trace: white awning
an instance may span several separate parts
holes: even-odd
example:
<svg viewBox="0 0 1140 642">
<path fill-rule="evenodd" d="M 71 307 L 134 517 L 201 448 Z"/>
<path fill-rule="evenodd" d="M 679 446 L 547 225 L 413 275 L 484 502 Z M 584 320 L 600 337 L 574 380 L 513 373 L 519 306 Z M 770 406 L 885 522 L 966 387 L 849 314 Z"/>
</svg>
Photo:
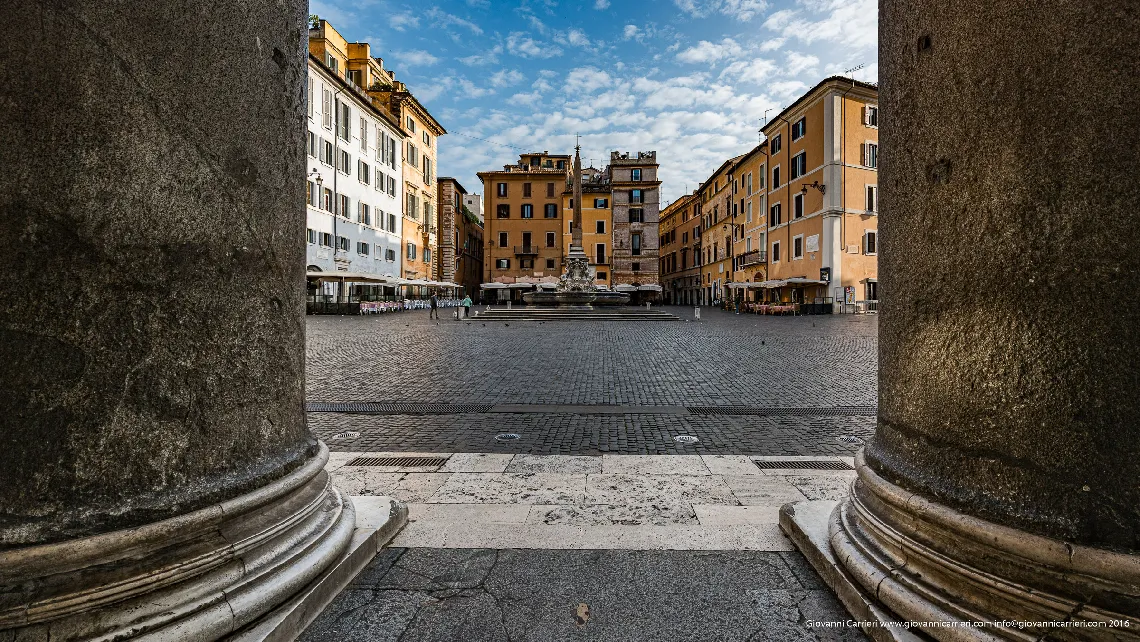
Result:
<svg viewBox="0 0 1140 642">
<path fill-rule="evenodd" d="M 457 288 L 464 287 L 460 285 L 453 282 L 438 282 L 439 287 L 448 288 L 453 288 L 451 289 Z"/>
<path fill-rule="evenodd" d="M 637 289 L 641 291 L 648 291 L 661 292 L 663 288 L 659 285 L 653 284 L 648 284 L 646 285 L 640 285 Z"/>
<path fill-rule="evenodd" d="M 420 286 L 425 286 L 432 285 L 430 281 L 418 279 L 402 279 L 399 284 L 401 285 Z"/>
<path fill-rule="evenodd" d="M 609 287 L 607 285 L 603 284 L 599 284 L 595 286 L 597 290 L 604 291 L 609 291 Z"/>
<path fill-rule="evenodd" d="M 557 288 L 557 284 L 553 283 L 541 283 L 537 285 L 541 289 L 550 290 L 554 290 Z"/>
<path fill-rule="evenodd" d="M 531 288 L 535 287 L 535 284 L 529 283 L 513 283 L 507 286 L 511 289 L 524 289 Z"/>
<path fill-rule="evenodd" d="M 613 287 L 613 290 L 621 292 L 633 292 L 637 291 L 637 287 L 629 284 L 618 284 Z"/>
<path fill-rule="evenodd" d="M 483 283 L 479 286 L 483 289 L 487 289 L 489 290 L 496 289 L 507 289 L 509 285 L 502 283 Z"/>
<path fill-rule="evenodd" d="M 756 284 L 762 288 L 776 288 L 783 287 L 788 284 L 786 280 L 767 280 Z"/>
<path fill-rule="evenodd" d="M 323 271 L 319 272 L 306 272 L 306 278 L 311 279 L 316 279 L 322 281 L 338 281 L 368 283 L 395 283 L 394 280 L 383 275 L 343 271 Z"/>
<path fill-rule="evenodd" d="M 786 279 L 787 285 L 795 286 L 802 285 L 825 285 L 828 283 L 822 280 L 797 277 Z"/>
</svg>

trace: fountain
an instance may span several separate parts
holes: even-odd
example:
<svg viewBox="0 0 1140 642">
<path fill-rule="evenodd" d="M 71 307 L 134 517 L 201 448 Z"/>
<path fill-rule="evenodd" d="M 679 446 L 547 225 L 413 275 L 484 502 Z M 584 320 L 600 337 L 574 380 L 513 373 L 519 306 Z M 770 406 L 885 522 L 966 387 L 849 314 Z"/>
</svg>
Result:
<svg viewBox="0 0 1140 642">
<path fill-rule="evenodd" d="M 589 259 L 584 251 L 582 239 L 582 177 L 579 145 L 575 147 L 575 153 L 573 169 L 573 218 L 571 247 L 565 262 L 565 269 L 555 290 L 551 291 L 538 291 L 524 294 L 522 298 L 527 305 L 588 310 L 596 306 L 611 306 L 628 304 L 630 298 L 628 294 L 598 289 L 594 282 L 594 275 L 589 265 Z"/>
</svg>

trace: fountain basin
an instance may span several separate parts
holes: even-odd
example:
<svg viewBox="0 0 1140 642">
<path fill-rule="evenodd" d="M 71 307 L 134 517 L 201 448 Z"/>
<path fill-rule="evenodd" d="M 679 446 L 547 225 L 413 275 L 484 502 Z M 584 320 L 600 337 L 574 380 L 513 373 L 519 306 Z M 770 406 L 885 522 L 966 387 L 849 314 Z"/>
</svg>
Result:
<svg viewBox="0 0 1140 642">
<path fill-rule="evenodd" d="M 522 294 L 523 301 L 529 305 L 559 307 L 583 307 L 627 305 L 631 297 L 626 293 L 607 291 L 537 291 Z"/>
</svg>

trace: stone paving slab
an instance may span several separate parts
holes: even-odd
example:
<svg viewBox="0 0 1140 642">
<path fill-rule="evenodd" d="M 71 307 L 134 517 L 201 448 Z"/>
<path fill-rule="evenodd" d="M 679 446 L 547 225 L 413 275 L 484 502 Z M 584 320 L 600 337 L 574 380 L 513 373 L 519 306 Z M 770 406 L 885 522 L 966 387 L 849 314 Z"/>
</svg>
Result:
<svg viewBox="0 0 1140 642">
<path fill-rule="evenodd" d="M 300 636 L 303 642 L 375 641 L 552 642 L 556 641 L 609 642 L 623 641 L 720 642 L 814 640 L 853 642 L 867 639 L 858 629 L 808 629 L 806 622 L 847 620 L 844 609 L 798 554 L 786 552 L 722 551 L 544 550 L 431 549 L 395 547 L 382 551 L 364 573 Z"/>
</svg>

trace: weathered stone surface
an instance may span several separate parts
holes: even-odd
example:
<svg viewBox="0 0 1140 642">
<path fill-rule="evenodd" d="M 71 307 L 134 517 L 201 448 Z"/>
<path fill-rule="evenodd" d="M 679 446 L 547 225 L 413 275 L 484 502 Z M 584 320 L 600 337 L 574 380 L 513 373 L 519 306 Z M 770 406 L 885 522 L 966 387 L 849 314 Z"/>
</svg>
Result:
<svg viewBox="0 0 1140 642">
<path fill-rule="evenodd" d="M 316 453 L 302 410 L 304 387 L 303 193 L 304 151 L 305 3 L 294 0 L 272 3 L 122 2 L 44 3 L 16 0 L 5 8 L 8 15 L 24 17 L 29 27 L 0 45 L 0 226 L 0 378 L 5 404 L 0 423 L 0 548 L 59 541 L 156 521 L 241 495 L 297 468 Z"/>
<path fill-rule="evenodd" d="M 880 4 L 881 152 L 880 278 L 884 293 L 880 326 L 878 431 L 865 452 L 872 468 L 895 483 L 976 517 L 1076 543 L 1140 551 L 1140 368 L 1139 298 L 1134 291 L 1140 278 L 1140 229 L 1134 207 L 1140 199 L 1140 149 L 1126 132 L 1140 131 L 1140 112 L 1133 104 L 1140 91 L 1140 15 L 1133 4 L 1104 0 L 1074 3 L 1021 0 L 972 6 L 933 1 L 886 0 Z"/>
</svg>

